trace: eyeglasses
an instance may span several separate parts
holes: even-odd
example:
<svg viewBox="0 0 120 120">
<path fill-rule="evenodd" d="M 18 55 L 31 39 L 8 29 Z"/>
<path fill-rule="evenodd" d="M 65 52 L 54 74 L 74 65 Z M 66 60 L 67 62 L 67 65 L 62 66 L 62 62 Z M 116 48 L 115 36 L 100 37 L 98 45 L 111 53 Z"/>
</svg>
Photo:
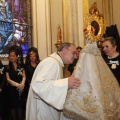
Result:
<svg viewBox="0 0 120 120">
<path fill-rule="evenodd" d="M 76 55 L 76 51 L 72 51 L 71 49 L 67 49 L 70 50 L 73 55 Z"/>
</svg>

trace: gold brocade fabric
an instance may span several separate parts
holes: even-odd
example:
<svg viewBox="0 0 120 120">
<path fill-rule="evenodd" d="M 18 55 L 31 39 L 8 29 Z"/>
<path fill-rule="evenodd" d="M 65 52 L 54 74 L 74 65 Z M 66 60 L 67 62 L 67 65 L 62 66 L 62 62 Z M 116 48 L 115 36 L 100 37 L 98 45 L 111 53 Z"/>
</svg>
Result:
<svg viewBox="0 0 120 120">
<path fill-rule="evenodd" d="M 63 111 L 64 115 L 65 116 L 69 119 L 76 120 L 120 120 L 120 88 L 118 83 L 116 79 L 105 62 L 104 61 L 98 48 L 97 47 L 96 43 L 90 43 L 92 44 L 87 44 L 80 54 L 80 55 L 76 68 L 73 73 L 74 76 L 80 78 L 81 82 L 81 84 L 79 88 L 77 89 L 69 90 L 67 96 Z"/>
</svg>

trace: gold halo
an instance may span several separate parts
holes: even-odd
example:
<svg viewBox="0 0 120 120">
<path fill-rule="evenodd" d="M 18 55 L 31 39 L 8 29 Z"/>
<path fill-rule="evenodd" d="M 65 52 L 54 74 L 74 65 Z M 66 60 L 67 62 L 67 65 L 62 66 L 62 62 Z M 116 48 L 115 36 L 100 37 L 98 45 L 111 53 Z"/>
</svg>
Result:
<svg viewBox="0 0 120 120">
<path fill-rule="evenodd" d="M 86 18 L 84 18 L 84 32 L 86 40 L 87 39 L 91 39 L 89 40 L 95 41 L 102 40 L 103 34 L 104 33 L 103 30 L 104 32 L 103 27 L 103 17 L 100 17 L 95 14 L 88 14 L 88 17 Z M 93 22 L 96 23 L 96 26 L 93 26 L 92 24 Z M 95 29 L 96 31 L 97 29 L 97 34 L 95 34 Z M 93 28 L 94 30 L 92 30 Z"/>
</svg>

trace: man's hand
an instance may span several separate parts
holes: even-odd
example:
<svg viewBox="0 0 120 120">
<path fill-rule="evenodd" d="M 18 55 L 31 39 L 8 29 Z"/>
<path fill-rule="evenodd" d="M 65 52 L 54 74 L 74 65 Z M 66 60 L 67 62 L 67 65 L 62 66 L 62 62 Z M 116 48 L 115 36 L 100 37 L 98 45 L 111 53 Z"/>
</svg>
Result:
<svg viewBox="0 0 120 120">
<path fill-rule="evenodd" d="M 68 78 L 68 89 L 77 89 L 80 85 L 81 82 L 80 82 L 79 78 L 78 78 L 71 76 Z"/>
</svg>

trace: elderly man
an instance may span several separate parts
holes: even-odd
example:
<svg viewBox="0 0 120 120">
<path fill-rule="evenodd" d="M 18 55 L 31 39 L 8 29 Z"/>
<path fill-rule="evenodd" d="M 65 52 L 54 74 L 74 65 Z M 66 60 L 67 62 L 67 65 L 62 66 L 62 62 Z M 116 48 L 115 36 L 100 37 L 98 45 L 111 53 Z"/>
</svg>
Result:
<svg viewBox="0 0 120 120">
<path fill-rule="evenodd" d="M 80 81 L 79 79 L 72 76 L 68 78 L 63 78 L 63 70 L 64 64 L 69 64 L 73 63 L 74 59 L 76 59 L 77 58 L 76 53 L 76 48 L 74 44 L 70 43 L 64 43 L 59 47 L 58 52 L 54 53 L 45 59 L 41 62 L 40 62 L 35 71 L 33 76 L 29 92 L 26 109 L 26 120 L 58 120 L 62 119 L 61 117 L 61 113 L 64 105 L 68 89 L 77 89 L 80 85 Z"/>
</svg>

